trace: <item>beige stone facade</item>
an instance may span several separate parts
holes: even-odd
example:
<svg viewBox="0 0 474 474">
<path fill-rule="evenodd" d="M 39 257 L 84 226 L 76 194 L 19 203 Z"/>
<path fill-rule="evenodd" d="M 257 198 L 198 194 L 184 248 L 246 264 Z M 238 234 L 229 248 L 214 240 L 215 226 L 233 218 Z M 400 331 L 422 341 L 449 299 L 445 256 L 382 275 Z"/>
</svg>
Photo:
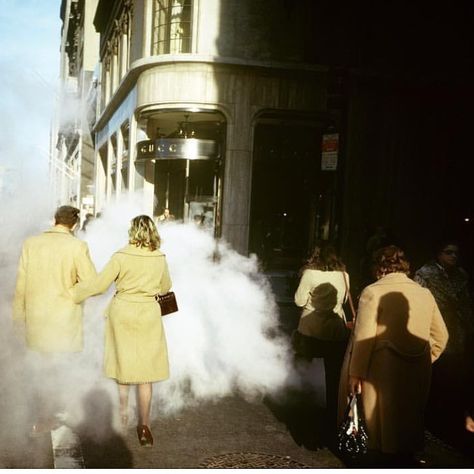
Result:
<svg viewBox="0 0 474 474">
<path fill-rule="evenodd" d="M 158 216 L 166 206 L 179 219 L 192 220 L 193 205 L 208 202 L 213 215 L 211 224 L 216 236 L 222 236 L 241 253 L 254 252 L 260 243 L 251 248 L 252 219 L 260 226 L 259 217 L 252 218 L 252 194 L 260 192 L 266 181 L 257 182 L 253 174 L 256 146 L 261 148 L 255 134 L 256 126 L 274 127 L 270 141 L 278 139 L 278 128 L 283 122 L 307 135 L 320 136 L 329 119 L 327 113 L 327 68 L 301 61 L 297 21 L 301 21 L 301 10 L 286 17 L 281 5 L 266 1 L 173 0 L 162 2 L 148 0 L 111 2 L 99 1 L 94 22 L 101 35 L 100 58 L 101 62 L 100 109 L 94 129 L 96 138 L 95 192 L 96 212 L 122 193 L 141 192 L 149 213 Z M 151 157 L 142 159 L 137 143 L 147 141 L 157 146 L 184 136 L 183 127 L 196 138 L 217 142 L 219 153 L 210 159 L 215 165 L 205 164 L 205 160 L 182 160 Z M 168 5 L 169 18 L 182 19 L 178 26 L 157 24 L 160 5 Z M 290 23 L 269 33 L 269 18 L 264 7 L 274 5 L 271 23 L 277 29 L 279 15 Z M 305 222 L 304 254 L 314 239 L 314 226 Z M 319 154 L 318 139 L 309 148 L 298 152 L 317 161 Z M 295 182 L 280 191 L 291 199 Z M 269 180 L 279 166 L 269 164 Z M 274 213 L 288 215 L 284 203 Z M 169 44 L 158 41 L 170 34 Z M 314 189 L 308 191 L 308 202 L 313 199 Z M 237 14 L 242 26 L 231 20 Z M 273 145 L 268 144 L 268 153 L 272 153 Z M 286 37 L 289 28 L 294 36 Z M 278 47 L 285 42 L 287 46 L 282 50 Z"/>
</svg>

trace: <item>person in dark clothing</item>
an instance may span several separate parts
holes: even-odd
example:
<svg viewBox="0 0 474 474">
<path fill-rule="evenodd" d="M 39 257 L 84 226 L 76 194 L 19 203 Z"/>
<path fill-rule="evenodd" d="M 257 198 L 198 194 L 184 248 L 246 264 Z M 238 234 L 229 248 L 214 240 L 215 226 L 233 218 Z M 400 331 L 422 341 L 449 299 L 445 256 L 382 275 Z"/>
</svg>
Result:
<svg viewBox="0 0 474 474">
<path fill-rule="evenodd" d="M 448 329 L 449 337 L 447 348 L 440 358 L 433 366 L 433 371 L 427 422 L 432 430 L 454 442 L 465 436 L 464 428 L 466 417 L 466 411 L 472 402 L 471 397 L 469 383 L 471 379 L 473 360 L 474 322 L 468 286 L 468 276 L 465 270 L 459 266 L 459 246 L 453 241 L 444 241 L 436 248 L 435 259 L 422 266 L 415 274 L 414 280 L 431 291 L 439 307 L 444 320 Z"/>
</svg>

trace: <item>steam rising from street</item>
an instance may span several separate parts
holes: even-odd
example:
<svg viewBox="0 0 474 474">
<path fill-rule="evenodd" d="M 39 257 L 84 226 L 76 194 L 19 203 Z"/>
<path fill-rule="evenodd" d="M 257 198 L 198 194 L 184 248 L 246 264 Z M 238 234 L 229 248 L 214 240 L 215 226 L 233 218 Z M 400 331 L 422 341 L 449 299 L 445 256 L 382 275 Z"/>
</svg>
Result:
<svg viewBox="0 0 474 474">
<path fill-rule="evenodd" d="M 167 256 L 174 289 L 177 296 L 179 312 L 164 317 L 169 352 L 171 375 L 169 380 L 155 385 L 155 394 L 159 400 L 156 409 L 171 412 L 196 401 L 221 397 L 238 392 L 247 398 L 278 390 L 286 384 L 292 375 L 290 354 L 286 339 L 278 332 L 278 310 L 268 283 L 259 272 L 256 259 L 241 256 L 223 242 L 216 242 L 211 234 L 191 224 L 166 223 L 158 227 L 162 238 L 162 250 Z M 92 221 L 85 237 L 89 244 L 92 256 L 99 271 L 114 251 L 126 243 L 130 218 L 140 213 L 139 204 L 130 202 L 108 208 L 100 220 Z M 95 321 L 86 337 L 89 346 L 102 346 L 102 332 L 97 330 L 101 312 L 111 295 L 95 297 L 86 304 L 86 319 Z"/>
<path fill-rule="evenodd" d="M 256 258 L 241 256 L 222 241 L 216 241 L 210 233 L 191 224 L 168 223 L 159 225 L 162 242 L 162 251 L 166 254 L 180 311 L 163 318 L 167 338 L 171 373 L 169 380 L 154 384 L 152 418 L 162 415 L 172 415 L 182 408 L 236 394 L 251 400 L 259 400 L 263 395 L 285 393 L 285 387 L 298 386 L 301 378 L 295 371 L 287 338 L 278 329 L 278 309 L 268 282 L 259 271 Z M 45 230 L 52 223 L 50 217 L 54 210 L 36 203 L 39 215 L 25 226 L 20 209 L 26 203 L 20 199 L 9 211 L 11 227 L 2 237 L 3 258 L 0 285 L 2 363 L 3 367 L 2 392 L 4 404 L 12 404 L 3 420 L 11 431 L 19 430 L 18 420 L 28 424 L 35 415 L 31 401 L 38 390 L 54 394 L 60 393 L 64 402 L 64 421 L 69 425 L 79 427 L 95 439 L 110 436 L 110 413 L 118 423 L 118 396 L 115 381 L 103 377 L 104 323 L 103 312 L 114 292 L 113 284 L 106 294 L 91 298 L 84 303 L 84 351 L 76 356 L 59 356 L 56 366 L 60 372 L 61 387 L 48 386 L 48 380 L 38 380 L 35 374 L 41 359 L 30 354 L 13 334 L 11 320 L 11 308 L 17 264 L 22 241 L 26 236 Z M 130 219 L 143 212 L 138 195 L 108 206 L 100 219 L 90 221 L 86 233 L 78 231 L 78 237 L 87 241 L 96 267 L 99 272 L 114 252 L 127 243 Z M 103 402 L 96 400 L 97 406 L 105 406 L 107 410 L 91 412 L 90 400 L 93 393 L 101 393 Z M 318 374 L 308 372 L 305 377 L 313 378 L 318 386 Z M 132 390 L 130 404 L 132 419 L 135 396 Z M 321 372 L 314 364 L 308 370 Z M 319 385 L 318 397 L 324 393 Z"/>
<path fill-rule="evenodd" d="M 4 440 L 16 439 L 19 454 L 9 453 L 15 466 L 24 455 L 28 441 L 25 434 L 37 414 L 33 399 L 38 392 L 48 392 L 52 400 L 60 393 L 63 400 L 65 421 L 75 426 L 86 426 L 87 433 L 99 438 L 107 436 L 111 407 L 117 412 L 118 398 L 115 382 L 103 376 L 104 323 L 103 312 L 114 291 L 111 287 L 107 294 L 89 299 L 84 304 L 84 351 L 77 355 L 58 355 L 55 366 L 60 372 L 61 386 L 50 385 L 46 379 L 38 378 L 43 358 L 28 352 L 22 339 L 13 329 L 11 310 L 19 255 L 24 238 L 40 233 L 51 226 L 54 212 L 53 197 L 49 195 L 47 167 L 50 149 L 49 137 L 53 105 L 57 99 L 55 82 L 58 68 L 57 43 L 59 36 L 59 18 L 46 19 L 28 4 L 18 17 L 25 21 L 21 29 L 25 44 L 35 44 L 27 57 L 20 42 L 6 43 L 0 54 L 0 85 L 5 93 L 0 100 L 2 107 L 0 134 L 0 227 L 0 366 L 3 374 L 0 389 L 0 445 L 10 446 Z M 249 399 L 276 392 L 297 382 L 287 340 L 278 330 L 278 309 L 268 283 L 259 272 L 256 259 L 240 256 L 224 242 L 216 242 L 210 234 L 192 224 L 170 223 L 159 227 L 179 306 L 179 312 L 164 318 L 169 352 L 171 375 L 169 380 L 154 385 L 154 418 L 160 413 L 172 414 L 183 407 L 237 393 Z M 101 217 L 88 225 L 87 233 L 78 232 L 78 237 L 87 240 L 95 266 L 100 271 L 114 252 L 126 244 L 130 219 L 143 212 L 141 196 L 129 196 L 119 202 L 108 206 Z M 81 105 L 62 104 L 61 124 L 66 125 L 81 113 Z M 3 31 L 14 25 L 8 9 L 4 8 L 0 17 Z M 37 38 L 39 25 L 43 36 L 47 31 L 50 44 L 39 45 Z M 94 399 L 95 394 L 107 394 L 110 404 Z M 40 1 L 36 6 L 42 10 L 45 6 Z M 136 402 L 132 393 L 130 407 Z M 60 5 L 53 5 L 56 13 Z"/>
</svg>

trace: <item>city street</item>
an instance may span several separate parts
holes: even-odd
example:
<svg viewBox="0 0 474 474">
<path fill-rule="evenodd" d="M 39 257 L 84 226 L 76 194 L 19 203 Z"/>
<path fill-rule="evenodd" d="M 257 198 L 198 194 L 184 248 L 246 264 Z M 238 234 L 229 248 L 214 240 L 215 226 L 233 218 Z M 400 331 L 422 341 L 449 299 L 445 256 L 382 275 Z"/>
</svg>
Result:
<svg viewBox="0 0 474 474">
<path fill-rule="evenodd" d="M 250 403 L 238 397 L 229 397 L 214 403 L 207 403 L 187 409 L 169 418 L 159 417 L 152 426 L 156 444 L 151 448 L 144 448 L 139 445 L 136 435 L 133 420 L 125 436 L 121 436 L 113 429 L 111 420 L 95 420 L 94 415 L 101 405 L 110 402 L 101 391 L 90 394 L 91 411 L 79 426 L 74 428 L 76 444 L 67 446 L 57 441 L 64 427 L 32 439 L 28 438 L 26 424 L 22 426 L 9 424 L 4 415 L 0 452 L 0 468 L 63 468 L 74 467 L 97 468 L 222 468 L 226 467 L 245 468 L 283 467 L 296 468 L 339 468 L 345 466 L 331 451 L 321 446 L 320 439 L 321 434 L 318 422 L 321 418 L 321 410 L 311 401 L 315 396 L 309 392 L 287 393 L 285 397 L 277 401 L 268 399 Z M 427 433 L 426 468 L 462 468 L 473 467 L 474 463 Z"/>
<path fill-rule="evenodd" d="M 110 394 L 98 387 L 90 389 L 80 401 L 85 408 L 83 417 L 71 422 L 66 416 L 63 426 L 31 439 L 28 435 L 31 421 L 26 413 L 31 413 L 27 386 L 28 382 L 25 370 L 19 370 L 14 349 L 4 355 L 1 361 L 8 384 L 2 384 L 0 396 L 0 468 L 197 468 L 201 467 L 218 468 L 230 467 L 277 468 L 344 468 L 344 463 L 324 445 L 323 411 L 324 389 L 322 360 L 315 358 L 307 375 L 311 380 L 313 385 L 305 385 L 299 389 L 287 387 L 282 394 L 245 401 L 239 394 L 197 404 L 188 403 L 186 408 L 166 417 L 160 411 L 159 402 L 153 405 L 151 426 L 155 440 L 153 448 L 144 448 L 139 445 L 135 429 L 136 419 L 131 416 L 126 434 L 119 434 L 114 402 Z M 474 467 L 474 461 L 426 432 L 425 468 L 463 468 Z M 282 330 L 290 332 L 296 321 L 297 311 L 293 305 L 280 304 L 280 319 Z M 280 301 L 284 301 L 292 289 L 288 281 L 272 278 L 272 286 Z M 129 407 L 135 406 L 133 396 Z"/>
</svg>

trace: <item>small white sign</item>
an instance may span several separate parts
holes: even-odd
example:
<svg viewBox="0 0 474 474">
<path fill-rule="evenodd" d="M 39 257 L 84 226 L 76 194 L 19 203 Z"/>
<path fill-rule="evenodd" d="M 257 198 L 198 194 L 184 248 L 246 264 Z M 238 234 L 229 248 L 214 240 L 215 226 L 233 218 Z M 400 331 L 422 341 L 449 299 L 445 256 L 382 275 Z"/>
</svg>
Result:
<svg viewBox="0 0 474 474">
<path fill-rule="evenodd" d="M 338 159 L 339 137 L 339 133 L 334 133 L 330 134 L 324 134 L 322 138 L 321 169 L 327 171 L 332 171 L 337 170 Z"/>
</svg>

